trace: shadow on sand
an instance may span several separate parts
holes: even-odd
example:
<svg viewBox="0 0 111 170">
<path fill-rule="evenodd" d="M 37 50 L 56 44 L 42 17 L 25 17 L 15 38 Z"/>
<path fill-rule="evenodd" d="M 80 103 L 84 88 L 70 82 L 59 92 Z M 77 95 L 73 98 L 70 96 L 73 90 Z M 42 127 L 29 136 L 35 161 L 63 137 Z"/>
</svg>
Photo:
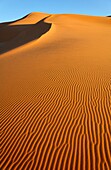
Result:
<svg viewBox="0 0 111 170">
<path fill-rule="evenodd" d="M 41 37 L 43 34 L 47 33 L 50 29 L 52 24 L 50 23 L 46 23 L 44 20 L 49 17 L 51 16 L 48 16 L 44 18 L 35 24 L 25 25 L 14 25 L 10 26 L 6 23 L 2 23 L 0 27 L 0 54 L 2 54 L 6 52 L 8 52 L 8 51 L 23 45 L 27 43 L 37 39 Z"/>
</svg>

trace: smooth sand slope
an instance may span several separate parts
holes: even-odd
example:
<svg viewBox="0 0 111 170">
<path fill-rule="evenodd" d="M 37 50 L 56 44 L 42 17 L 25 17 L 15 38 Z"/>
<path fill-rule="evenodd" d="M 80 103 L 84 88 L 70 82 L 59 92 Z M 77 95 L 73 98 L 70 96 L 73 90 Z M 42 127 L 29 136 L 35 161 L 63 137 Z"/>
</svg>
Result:
<svg viewBox="0 0 111 170">
<path fill-rule="evenodd" d="M 111 170 L 111 21 L 110 17 L 96 17 L 77 15 L 53 15 L 38 13 L 31 13 L 25 17 L 14 22 L 4 23 L 0 24 L 0 100 L 1 105 L 0 124 L 0 154 L 0 165 L 2 170 L 77 170 Z"/>
</svg>

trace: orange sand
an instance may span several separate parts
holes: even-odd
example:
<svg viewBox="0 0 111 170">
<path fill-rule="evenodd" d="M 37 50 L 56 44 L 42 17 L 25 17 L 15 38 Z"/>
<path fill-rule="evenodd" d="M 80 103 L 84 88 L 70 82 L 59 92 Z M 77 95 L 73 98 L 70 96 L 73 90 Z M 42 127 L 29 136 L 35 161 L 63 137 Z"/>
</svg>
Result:
<svg viewBox="0 0 111 170">
<path fill-rule="evenodd" d="M 1 121 L 0 125 L 1 129 L 0 149 L 1 155 L 1 169 L 6 170 L 26 170 L 86 170 L 111 170 L 111 18 L 107 17 L 95 17 L 69 14 L 53 15 L 38 13 L 32 13 L 17 21 L 0 24 L 0 85 Z"/>
</svg>

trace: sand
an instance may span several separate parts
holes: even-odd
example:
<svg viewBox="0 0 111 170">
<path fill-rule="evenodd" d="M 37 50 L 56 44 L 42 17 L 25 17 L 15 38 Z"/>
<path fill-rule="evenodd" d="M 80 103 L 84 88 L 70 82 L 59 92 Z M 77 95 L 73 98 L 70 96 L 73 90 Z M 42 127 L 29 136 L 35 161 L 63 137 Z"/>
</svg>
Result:
<svg viewBox="0 0 111 170">
<path fill-rule="evenodd" d="M 1 121 L 0 125 L 1 129 L 0 149 L 1 155 L 1 169 L 6 170 L 35 170 L 111 170 L 111 21 L 110 17 L 102 17 L 66 14 L 55 14 L 32 13 L 17 21 L 0 24 L 0 98 L 1 102 L 0 113 Z"/>
</svg>

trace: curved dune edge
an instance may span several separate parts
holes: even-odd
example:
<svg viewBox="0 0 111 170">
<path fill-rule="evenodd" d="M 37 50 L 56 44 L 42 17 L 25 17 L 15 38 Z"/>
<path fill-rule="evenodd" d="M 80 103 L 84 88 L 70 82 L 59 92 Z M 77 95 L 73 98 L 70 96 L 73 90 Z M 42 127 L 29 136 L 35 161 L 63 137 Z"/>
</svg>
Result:
<svg viewBox="0 0 111 170">
<path fill-rule="evenodd" d="M 20 46 L 1 55 L 0 60 L 0 94 L 1 108 L 0 112 L 1 122 L 1 136 L 0 140 L 1 146 L 1 162 L 0 167 L 4 170 L 10 169 L 11 170 L 15 169 L 56 170 L 111 170 L 111 164 L 110 160 L 111 154 L 111 149 L 110 145 L 111 141 L 111 64 L 111 52 L 110 48 L 111 40 L 111 21 L 106 17 L 96 17 L 73 15 L 52 15 L 46 14 L 32 13 L 25 18 L 10 24 L 19 25 L 29 23 L 32 25 L 42 20 L 42 27 L 52 24 L 51 29 L 36 41 L 36 39 L 26 44 Z M 34 32 L 31 26 L 25 40 L 32 35 L 36 36 L 36 31 Z M 21 40 L 23 34 L 18 36 L 18 42 L 17 39 L 13 39 L 13 43 L 17 43 Z M 4 46 L 4 49 L 9 47 Z"/>
<path fill-rule="evenodd" d="M 34 24 L 22 24 L 21 20 L 23 20 L 29 18 L 31 14 L 28 15 L 22 19 L 15 21 L 17 22 L 13 22 L 14 24 L 14 26 L 11 22 L 11 25 L 7 25 L 2 28 L 1 27 L 0 34 L 0 40 L 1 46 L 0 44 L 1 49 L 0 51 L 1 55 L 3 53 L 9 52 L 9 51 L 22 46 L 35 40 L 37 40 L 42 36 L 48 32 L 51 28 L 52 23 L 46 23 L 45 20 L 50 17 L 50 15 L 46 16 Z M 21 23 L 17 24 L 14 23 L 19 22 Z"/>
</svg>

